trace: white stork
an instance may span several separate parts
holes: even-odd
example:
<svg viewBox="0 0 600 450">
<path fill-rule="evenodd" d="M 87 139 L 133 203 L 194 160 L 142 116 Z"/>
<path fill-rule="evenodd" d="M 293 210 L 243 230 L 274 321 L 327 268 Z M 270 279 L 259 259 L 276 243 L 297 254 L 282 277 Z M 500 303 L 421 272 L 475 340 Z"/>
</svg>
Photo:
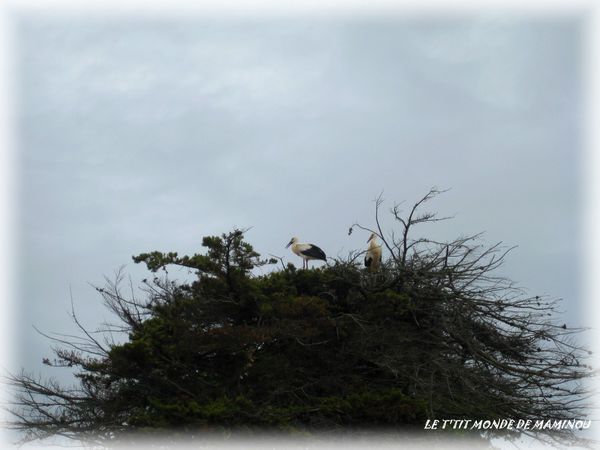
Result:
<svg viewBox="0 0 600 450">
<path fill-rule="evenodd" d="M 286 248 L 291 247 L 292 251 L 303 259 L 303 268 L 308 268 L 308 260 L 321 260 L 326 261 L 326 256 L 322 249 L 321 249 L 315 245 L 306 243 L 298 243 L 298 238 L 294 236 L 286 246 Z"/>
<path fill-rule="evenodd" d="M 369 246 L 364 259 L 364 264 L 372 273 L 378 270 L 381 264 L 382 256 L 382 251 L 381 247 L 377 242 L 377 237 L 378 237 L 376 233 L 372 233 L 370 237 L 367 242 Z"/>
</svg>

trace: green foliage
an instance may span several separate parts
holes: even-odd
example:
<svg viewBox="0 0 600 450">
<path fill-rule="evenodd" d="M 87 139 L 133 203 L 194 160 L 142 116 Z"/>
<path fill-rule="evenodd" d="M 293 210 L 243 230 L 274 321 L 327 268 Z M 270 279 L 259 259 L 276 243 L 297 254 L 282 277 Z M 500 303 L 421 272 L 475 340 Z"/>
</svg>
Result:
<svg viewBox="0 0 600 450">
<path fill-rule="evenodd" d="M 448 268 L 448 258 L 438 271 L 429 259 L 407 258 L 402 264 L 386 263 L 381 273 L 368 273 L 352 261 L 337 261 L 320 269 L 298 270 L 291 265 L 260 276 L 253 275 L 253 268 L 274 262 L 262 260 L 238 229 L 231 233 L 203 238 L 206 253 L 180 257 L 177 253 L 146 252 L 133 258 L 154 273 L 174 264 L 196 269 L 197 278 L 189 284 L 179 284 L 160 277 L 146 282 L 148 298 L 141 302 L 123 298 L 116 284 L 99 289 L 107 305 L 126 325 L 127 341 L 109 346 L 102 355 L 90 358 L 65 352 L 58 354 L 62 362 L 81 367 L 82 400 L 64 402 L 63 413 L 72 421 L 38 425 L 26 425 L 40 434 L 89 432 L 110 439 L 122 431 L 163 429 L 194 430 L 276 429 L 281 430 L 330 430 L 354 427 L 422 428 L 426 418 L 543 417 L 544 411 L 554 414 L 563 404 L 527 397 L 544 379 L 544 372 L 528 365 L 533 359 L 540 360 L 539 341 L 552 333 L 540 334 L 537 325 L 509 331 L 509 321 L 517 323 L 532 312 L 519 302 L 514 312 L 504 317 L 499 312 L 510 310 L 508 300 L 484 298 L 485 290 L 460 290 L 453 280 L 466 272 Z M 556 380 L 577 379 L 580 374 L 574 371 Z M 530 386 L 522 380 L 536 380 Z M 40 388 L 36 394 L 49 395 Z"/>
<path fill-rule="evenodd" d="M 175 287 L 164 280 L 155 279 L 154 288 L 161 292 L 148 301 L 149 316 L 135 327 L 125 344 L 112 346 L 107 358 L 110 362 L 103 375 L 110 380 L 111 388 L 106 408 L 125 418 L 129 427 L 274 427 L 280 429 L 325 429 L 352 426 L 372 426 L 421 425 L 427 415 L 426 400 L 422 395 L 407 395 L 405 381 L 394 375 L 372 356 L 398 344 L 398 339 L 378 339 L 376 326 L 396 321 L 410 327 L 409 300 L 406 294 L 390 289 L 364 298 L 353 284 L 363 276 L 359 268 L 341 264 L 317 270 L 296 270 L 293 266 L 261 276 L 252 276 L 252 268 L 265 263 L 237 230 L 227 235 L 203 238 L 208 254 L 179 257 L 176 253 L 147 253 L 134 257 L 134 262 L 145 263 L 153 273 L 173 263 L 197 269 L 198 279 L 189 285 Z"/>
</svg>

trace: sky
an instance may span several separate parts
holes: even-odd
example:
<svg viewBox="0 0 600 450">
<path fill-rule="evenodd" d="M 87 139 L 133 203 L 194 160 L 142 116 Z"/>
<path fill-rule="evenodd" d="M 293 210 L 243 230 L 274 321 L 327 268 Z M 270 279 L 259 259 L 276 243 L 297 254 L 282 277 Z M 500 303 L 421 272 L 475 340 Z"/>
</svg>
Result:
<svg viewBox="0 0 600 450">
<path fill-rule="evenodd" d="M 583 246 L 581 235 L 584 104 L 582 18 L 576 15 L 390 14 L 385 16 L 285 15 L 279 17 L 188 15 L 75 15 L 21 11 L 14 19 L 17 205 L 17 317 L 18 366 L 45 374 L 41 359 L 51 355 L 49 342 L 32 329 L 66 333 L 76 330 L 69 317 L 71 295 L 81 322 L 93 329 L 110 316 L 91 285 L 102 285 L 122 264 L 136 286 L 147 273 L 130 256 L 153 250 L 200 253 L 202 237 L 252 226 L 245 237 L 262 255 L 275 254 L 301 268 L 301 260 L 284 248 L 292 236 L 318 245 L 331 257 L 366 247 L 367 233 L 346 234 L 351 224 L 374 225 L 374 199 L 383 192 L 383 222 L 388 231 L 396 226 L 387 211 L 396 203 L 412 204 L 434 186 L 449 190 L 429 204 L 429 209 L 455 218 L 425 231 L 445 240 L 484 231 L 483 243 L 515 246 L 501 271 L 531 293 L 564 298 L 565 323 L 583 324 L 581 277 Z M 185 270 L 170 274 L 186 278 Z"/>
</svg>

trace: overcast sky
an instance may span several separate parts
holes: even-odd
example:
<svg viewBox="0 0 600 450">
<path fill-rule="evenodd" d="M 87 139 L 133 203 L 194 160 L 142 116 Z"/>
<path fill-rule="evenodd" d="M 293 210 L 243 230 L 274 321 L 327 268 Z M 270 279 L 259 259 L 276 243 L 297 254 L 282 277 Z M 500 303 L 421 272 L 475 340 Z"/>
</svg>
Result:
<svg viewBox="0 0 600 450">
<path fill-rule="evenodd" d="M 124 263 L 136 283 L 146 275 L 130 256 L 151 250 L 201 252 L 201 237 L 252 226 L 246 238 L 263 254 L 274 253 L 300 266 L 300 260 L 284 247 L 292 236 L 317 244 L 331 257 L 365 246 L 367 233 L 346 234 L 352 222 L 373 225 L 374 198 L 383 190 L 387 208 L 400 201 L 413 202 L 433 186 L 452 189 L 430 204 L 429 208 L 457 218 L 437 225 L 435 233 L 444 238 L 485 231 L 484 242 L 517 245 L 502 271 L 533 293 L 565 298 L 568 323 L 581 323 L 580 172 L 582 161 L 582 70 L 581 21 L 576 17 L 496 16 L 492 15 L 452 16 L 325 17 L 291 16 L 246 19 L 203 16 L 63 16 L 38 13 L 17 16 L 15 42 L 18 122 L 19 226 L 19 340 L 22 344 L 20 365 L 39 372 L 42 357 L 49 356 L 48 342 L 33 331 L 32 324 L 46 331 L 71 332 L 69 287 L 82 321 L 92 328 L 108 316 L 89 283 L 100 284 Z"/>
</svg>

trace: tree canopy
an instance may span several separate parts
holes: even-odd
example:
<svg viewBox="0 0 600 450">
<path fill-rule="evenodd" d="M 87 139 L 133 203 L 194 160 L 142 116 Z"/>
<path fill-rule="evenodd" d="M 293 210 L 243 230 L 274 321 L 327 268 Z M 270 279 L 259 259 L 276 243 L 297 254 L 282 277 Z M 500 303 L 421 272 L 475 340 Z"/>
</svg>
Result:
<svg viewBox="0 0 600 450">
<path fill-rule="evenodd" d="M 263 260 L 238 230 L 202 239 L 206 252 L 189 256 L 155 251 L 134 256 L 134 262 L 146 265 L 151 275 L 141 283 L 145 298 L 123 293 L 124 273 L 95 289 L 118 320 L 97 334 L 86 330 L 72 314 L 82 336 L 69 338 L 47 335 L 57 343 L 53 359 L 44 359 L 45 365 L 75 367 L 76 386 L 68 388 L 23 372 L 8 377 L 15 391 L 12 426 L 24 432 L 28 440 L 60 435 L 78 439 L 112 440 L 132 430 L 189 432 L 251 430 L 307 431 L 362 429 L 421 430 L 427 419 L 569 419 L 585 417 L 587 392 L 583 383 L 591 370 L 586 364 L 587 351 L 579 346 L 574 336 L 582 330 L 560 323 L 556 299 L 528 294 L 496 274 L 509 249 L 481 244 L 480 235 L 461 237 L 446 243 L 412 235 L 419 224 L 444 220 L 420 209 L 440 191 L 432 190 L 403 215 L 398 205 L 391 210 L 398 227 L 394 235 L 381 229 L 379 218 L 381 199 L 376 202 L 375 228 L 370 229 L 356 223 L 348 231 L 361 230 L 377 233 L 388 255 L 379 271 L 371 274 L 361 266 L 362 252 L 354 252 L 344 259 L 331 259 L 319 269 L 299 270 L 276 259 Z M 187 267 L 196 274 L 189 284 L 169 279 L 168 269 L 172 265 Z M 570 429 L 537 437 L 570 441 L 576 437 Z M 255 268 L 271 264 L 273 271 L 257 276 Z M 484 438 L 494 436 L 494 431 L 479 431 Z M 115 333 L 125 336 L 120 341 L 111 339 Z"/>
</svg>

